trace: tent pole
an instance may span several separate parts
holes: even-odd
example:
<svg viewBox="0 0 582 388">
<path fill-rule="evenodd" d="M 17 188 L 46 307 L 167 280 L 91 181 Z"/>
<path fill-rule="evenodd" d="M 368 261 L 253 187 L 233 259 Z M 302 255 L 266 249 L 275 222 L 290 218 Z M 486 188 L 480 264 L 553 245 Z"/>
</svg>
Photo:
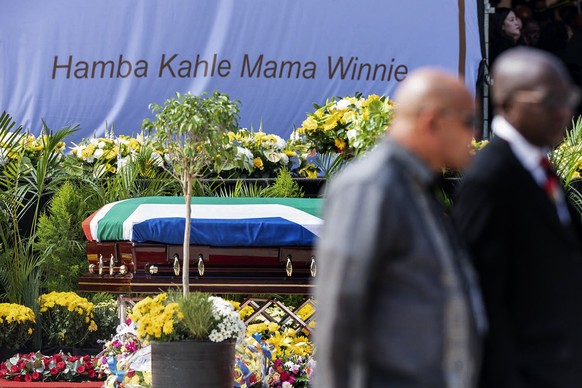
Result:
<svg viewBox="0 0 582 388">
<path fill-rule="evenodd" d="M 484 31 L 485 53 L 486 65 L 484 71 L 483 101 L 483 139 L 491 139 L 489 117 L 490 80 L 489 73 L 489 47 L 490 44 L 489 39 L 489 15 L 495 12 L 495 8 L 491 7 L 489 0 L 484 0 Z"/>
</svg>

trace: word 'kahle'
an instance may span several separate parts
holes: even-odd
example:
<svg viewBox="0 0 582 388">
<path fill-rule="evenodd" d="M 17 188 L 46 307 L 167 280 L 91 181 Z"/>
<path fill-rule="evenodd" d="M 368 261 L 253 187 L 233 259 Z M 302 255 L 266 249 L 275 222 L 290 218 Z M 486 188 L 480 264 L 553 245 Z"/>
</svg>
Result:
<svg viewBox="0 0 582 388">
<path fill-rule="evenodd" d="M 163 53 L 153 76 L 161 78 L 192 78 L 215 77 L 225 78 L 236 74 L 241 78 L 248 78 L 315 79 L 318 67 L 317 63 L 312 61 L 294 61 L 286 60 L 278 61 L 265 59 L 263 54 L 253 57 L 246 53 L 239 64 L 239 71 L 234 72 L 232 60 L 222 59 L 216 53 L 209 59 L 202 59 L 199 53 L 194 59 L 182 59 L 179 54 L 168 55 Z M 55 55 L 52 70 L 52 80 L 62 76 L 66 79 L 85 79 L 126 78 L 130 77 L 145 78 L 149 76 L 150 63 L 143 59 L 133 62 L 126 59 L 120 54 L 118 60 L 74 61 L 72 54 L 64 61 Z M 408 67 L 403 64 L 397 64 L 393 57 L 390 63 L 372 63 L 360 62 L 358 57 L 353 56 L 347 57 L 341 56 L 335 57 L 327 56 L 327 75 L 329 79 L 379 81 L 395 81 L 400 82 L 405 79 L 408 73 Z"/>
</svg>

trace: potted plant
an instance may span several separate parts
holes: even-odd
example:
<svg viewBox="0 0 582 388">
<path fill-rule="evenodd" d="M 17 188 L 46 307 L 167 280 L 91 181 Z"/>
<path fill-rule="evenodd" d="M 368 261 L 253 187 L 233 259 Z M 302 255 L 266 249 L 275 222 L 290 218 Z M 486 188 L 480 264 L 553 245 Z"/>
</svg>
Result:
<svg viewBox="0 0 582 388">
<path fill-rule="evenodd" d="M 208 166 L 214 165 L 214 170 L 218 171 L 233 157 L 235 152 L 234 147 L 229 147 L 229 139 L 226 133 L 238 130 L 238 118 L 239 110 L 238 101 L 231 101 L 228 95 L 215 91 L 211 96 L 204 93 L 200 96 L 176 93 L 174 98 L 166 100 L 163 106 L 155 104 L 149 105 L 155 115 L 155 121 L 145 119 L 143 125 L 144 129 L 148 131 L 154 130 L 154 140 L 161 144 L 166 152 L 166 157 L 170 165 L 170 174 L 180 182 L 186 205 L 185 225 L 183 245 L 182 283 L 184 296 L 189 292 L 189 282 L 191 209 L 192 187 L 194 183 Z"/>
<path fill-rule="evenodd" d="M 206 387 L 232 387 L 234 379 L 235 345 L 237 339 L 243 339 L 245 332 L 245 324 L 231 304 L 223 299 L 199 292 L 194 292 L 184 295 L 174 291 L 169 294 L 165 293 L 143 299 L 134 306 L 129 316 L 137 325 L 137 334 L 140 339 L 151 343 L 153 386 Z"/>
<path fill-rule="evenodd" d="M 36 321 L 34 312 L 28 307 L 19 304 L 9 303 L 0 303 L 0 350 L 5 348 L 13 350 L 12 353 L 17 349 L 21 349 L 29 342 L 34 329 Z"/>
<path fill-rule="evenodd" d="M 43 331 L 44 345 L 70 346 L 72 347 L 83 342 L 89 333 L 97 330 L 97 326 L 95 322 L 93 313 L 94 305 L 85 298 L 81 297 L 73 292 L 52 292 L 41 295 L 39 300 L 41 323 Z"/>
</svg>

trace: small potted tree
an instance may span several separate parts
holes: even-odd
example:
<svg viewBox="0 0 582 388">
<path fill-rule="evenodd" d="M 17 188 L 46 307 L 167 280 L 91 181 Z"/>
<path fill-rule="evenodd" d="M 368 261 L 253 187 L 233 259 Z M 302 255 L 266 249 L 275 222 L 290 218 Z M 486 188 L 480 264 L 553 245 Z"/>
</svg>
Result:
<svg viewBox="0 0 582 388">
<path fill-rule="evenodd" d="M 183 263 L 182 277 L 183 295 L 187 296 L 189 292 L 190 232 L 191 228 L 191 204 L 193 183 L 199 178 L 206 167 L 214 163 L 214 170 L 220 171 L 221 167 L 228 161 L 232 147 L 228 146 L 228 139 L 227 132 L 238 130 L 238 118 L 239 110 L 238 101 L 232 101 L 228 95 L 214 91 L 211 96 L 205 93 L 200 96 L 195 96 L 190 93 L 182 94 L 178 93 L 171 99 L 166 100 L 163 105 L 151 104 L 150 107 L 155 115 L 155 121 L 146 119 L 143 124 L 144 130 L 153 131 L 154 139 L 164 146 L 170 167 L 169 171 L 173 177 L 179 181 L 184 195 L 186 206 L 186 219 L 183 246 Z"/>
</svg>

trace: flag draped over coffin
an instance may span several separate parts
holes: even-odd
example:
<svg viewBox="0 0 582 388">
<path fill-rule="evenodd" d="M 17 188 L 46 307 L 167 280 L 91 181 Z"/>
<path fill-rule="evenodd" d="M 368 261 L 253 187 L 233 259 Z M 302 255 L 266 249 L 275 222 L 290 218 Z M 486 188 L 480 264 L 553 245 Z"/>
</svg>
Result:
<svg viewBox="0 0 582 388">
<path fill-rule="evenodd" d="M 322 199 L 318 198 L 239 198 L 195 197 L 192 201 L 192 224 L 190 244 L 197 245 L 224 246 L 312 246 L 324 221 L 319 217 Z M 145 197 L 124 200 L 108 204 L 92 214 L 83 223 L 83 229 L 88 241 L 116 241 L 149 242 L 168 244 L 182 244 L 184 239 L 185 217 L 186 208 L 183 197 Z"/>
</svg>

